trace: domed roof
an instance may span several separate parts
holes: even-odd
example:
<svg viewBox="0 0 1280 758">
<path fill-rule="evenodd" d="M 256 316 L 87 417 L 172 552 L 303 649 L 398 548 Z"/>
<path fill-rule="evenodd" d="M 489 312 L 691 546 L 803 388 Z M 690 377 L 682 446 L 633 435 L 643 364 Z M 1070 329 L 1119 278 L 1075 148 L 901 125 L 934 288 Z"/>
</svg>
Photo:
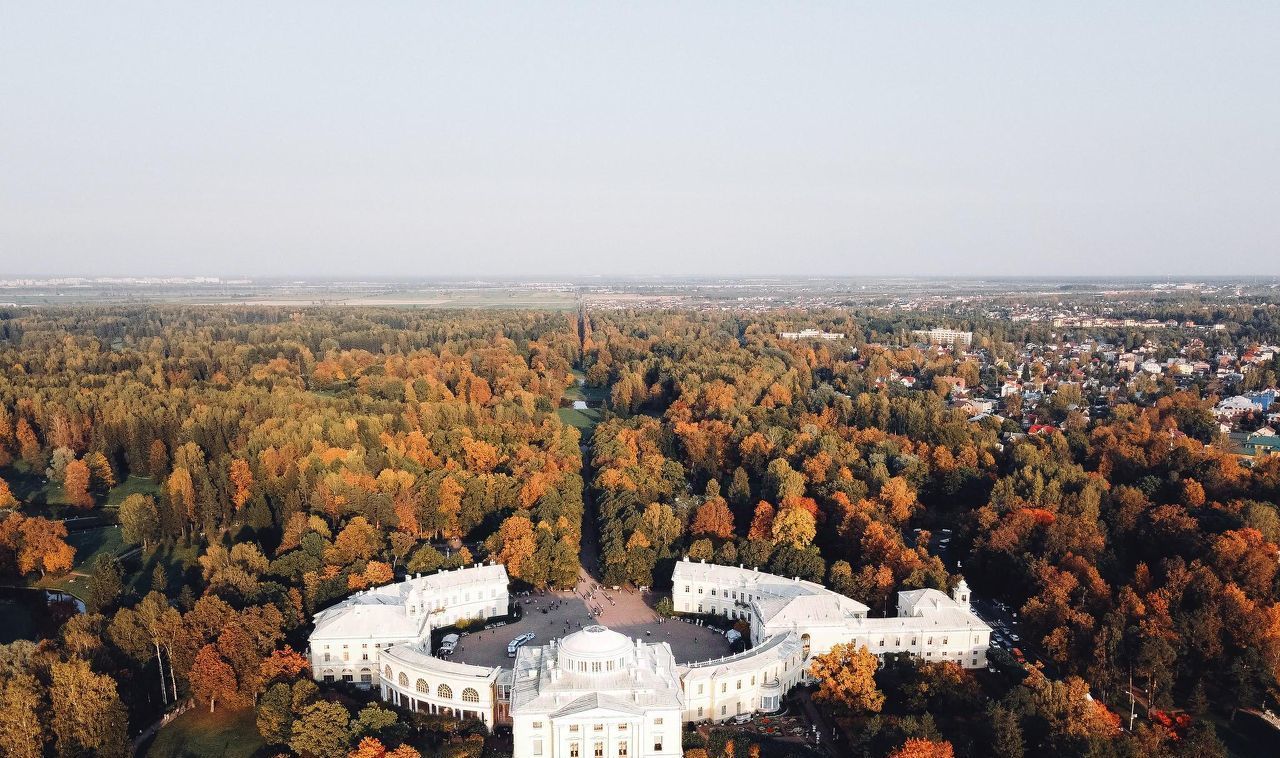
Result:
<svg viewBox="0 0 1280 758">
<path fill-rule="evenodd" d="M 623 654 L 631 648 L 632 642 L 625 636 L 600 625 L 592 625 L 564 637 L 560 644 L 561 654 L 579 658 L 609 658 Z"/>
</svg>

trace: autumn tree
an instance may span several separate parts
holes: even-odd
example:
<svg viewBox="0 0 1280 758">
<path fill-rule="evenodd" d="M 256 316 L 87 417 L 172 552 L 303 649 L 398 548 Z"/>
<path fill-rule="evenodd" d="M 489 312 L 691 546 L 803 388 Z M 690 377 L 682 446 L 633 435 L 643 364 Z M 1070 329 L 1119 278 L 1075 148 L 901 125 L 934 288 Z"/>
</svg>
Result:
<svg viewBox="0 0 1280 758">
<path fill-rule="evenodd" d="M 889 758 L 953 758 L 954 754 L 951 742 L 917 738 L 907 739 L 903 745 L 890 754 Z"/>
<path fill-rule="evenodd" d="M 237 510 L 241 509 L 251 496 L 254 480 L 252 472 L 247 461 L 240 458 L 234 458 L 230 464 L 229 477 L 233 487 L 232 498 L 233 507 Z"/>
<path fill-rule="evenodd" d="M 45 688 L 33 674 L 23 671 L 10 672 L 0 687 L 0 744 L 5 747 L 6 754 L 12 758 L 41 758 L 44 754 L 44 747 L 48 740 L 48 708 Z"/>
<path fill-rule="evenodd" d="M 802 549 L 808 546 L 816 536 L 816 521 L 812 513 L 802 507 L 791 507 L 782 509 L 773 520 L 772 531 L 773 540 L 781 544 L 785 544 L 797 549 Z"/>
<path fill-rule="evenodd" d="M 237 695 L 237 683 L 235 673 L 232 667 L 222 656 L 214 645 L 208 643 L 199 650 L 188 675 L 193 693 L 197 699 L 208 703 L 210 712 L 214 712 L 216 704 L 219 700 L 235 702 Z"/>
<path fill-rule="evenodd" d="M 118 515 L 123 538 L 128 543 L 141 545 L 146 552 L 149 545 L 160 537 L 160 519 L 155 500 L 150 496 L 135 493 L 128 496 L 121 503 L 118 510 Z"/>
<path fill-rule="evenodd" d="M 691 533 L 696 536 L 708 536 L 726 540 L 734 535 L 734 521 L 732 512 L 723 498 L 717 496 L 708 499 L 698 508 L 691 529 Z"/>
<path fill-rule="evenodd" d="M 127 754 L 126 728 L 128 721 L 127 714 L 118 694 L 116 683 L 110 676 L 93 672 L 86 660 L 73 658 L 68 661 L 53 663 L 50 668 L 50 700 L 52 707 L 52 725 L 58 751 L 62 755 L 93 755 L 108 758 L 121 758 Z"/>
<path fill-rule="evenodd" d="M 88 465 L 82 460 L 73 460 L 67 464 L 63 479 L 63 486 L 65 497 L 70 504 L 80 508 L 91 508 L 94 504 L 93 496 L 89 493 L 90 481 L 90 471 Z"/>
<path fill-rule="evenodd" d="M 7 482 L 2 478 L 0 478 L 0 509 L 8 509 L 18 507 L 18 502 L 16 498 L 13 494 Z"/>
<path fill-rule="evenodd" d="M 532 572 L 526 570 L 528 561 L 533 557 L 537 547 L 537 541 L 531 521 L 527 516 L 517 513 L 503 521 L 498 531 L 486 541 L 486 546 L 494 560 L 505 565 L 509 574 L 517 579 L 527 579 Z M 543 586 L 545 586 L 545 573 Z"/>
<path fill-rule="evenodd" d="M 819 683 L 814 698 L 856 713 L 879 713 L 884 703 L 884 696 L 877 688 L 874 675 L 879 663 L 877 657 L 864 646 L 859 647 L 854 643 L 842 643 L 834 645 L 830 652 L 813 656 L 810 660 L 809 673 Z"/>
<path fill-rule="evenodd" d="M 775 509 L 771 504 L 765 501 L 761 501 L 755 506 L 753 518 L 748 533 L 748 540 L 769 540 L 773 538 L 773 525 L 775 517 Z"/>
<path fill-rule="evenodd" d="M 339 703 L 323 700 L 309 704 L 301 709 L 293 725 L 289 745 L 294 752 L 306 758 L 346 758 L 349 750 L 351 735 L 349 727 L 350 713 Z"/>
</svg>

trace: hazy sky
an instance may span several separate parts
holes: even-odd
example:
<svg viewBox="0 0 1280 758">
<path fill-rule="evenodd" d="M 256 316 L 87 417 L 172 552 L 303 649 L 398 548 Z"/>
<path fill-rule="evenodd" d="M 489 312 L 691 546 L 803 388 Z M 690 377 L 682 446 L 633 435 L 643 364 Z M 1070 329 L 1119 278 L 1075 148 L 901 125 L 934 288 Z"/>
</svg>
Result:
<svg viewBox="0 0 1280 758">
<path fill-rule="evenodd" d="M 441 274 L 1027 274 L 1280 274 L 1280 1 L 995 2 L 503 2 L 29 2 L 0 0 L 0 274 L 424 275 Z"/>
</svg>

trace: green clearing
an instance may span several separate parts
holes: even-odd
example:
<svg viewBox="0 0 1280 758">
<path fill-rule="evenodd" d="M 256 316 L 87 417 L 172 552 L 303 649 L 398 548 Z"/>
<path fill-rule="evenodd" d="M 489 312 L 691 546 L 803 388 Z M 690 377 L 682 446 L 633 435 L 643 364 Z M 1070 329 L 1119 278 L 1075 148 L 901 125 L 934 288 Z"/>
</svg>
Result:
<svg viewBox="0 0 1280 758">
<path fill-rule="evenodd" d="M 57 577 L 43 577 L 33 582 L 34 586 L 67 592 L 83 600 L 85 596 L 88 579 L 85 575 L 91 573 L 94 561 L 102 554 L 117 555 L 125 549 L 120 529 L 114 526 L 107 526 L 71 533 L 66 540 L 76 551 L 74 566 L 70 573 Z"/>
<path fill-rule="evenodd" d="M 123 500 L 130 495 L 135 494 L 158 496 L 161 488 L 150 477 L 129 476 L 126 480 L 110 490 L 103 506 L 110 508 L 118 507 Z"/>
<path fill-rule="evenodd" d="M 100 511 L 75 509 L 66 501 L 61 482 L 47 481 L 43 472 L 34 469 L 24 462 L 20 461 L 11 466 L 0 470 L 0 475 L 9 485 L 15 497 L 23 504 L 22 509 L 24 513 L 53 518 L 64 518 L 76 516 L 103 515 Z M 146 477 L 131 476 L 109 491 L 100 506 L 114 510 L 127 496 L 137 493 L 157 496 L 161 488 L 151 479 Z"/>
<path fill-rule="evenodd" d="M 149 554 L 141 554 L 139 562 L 138 557 L 126 562 L 127 575 L 125 579 L 126 592 L 132 591 L 138 597 L 145 596 L 152 588 L 152 574 L 156 565 L 161 564 L 165 566 L 170 591 L 181 587 L 182 579 L 187 568 L 196 564 L 199 550 L 196 546 L 172 545 L 155 550 Z"/>
<path fill-rule="evenodd" d="M 609 398 L 609 387 L 589 387 L 582 383 L 585 379 L 585 373 L 577 369 L 572 369 L 575 382 L 564 391 L 564 398 L 571 401 L 585 401 L 592 402 L 596 401 L 603 402 Z"/>
<path fill-rule="evenodd" d="M 266 753 L 266 746 L 257 731 L 252 708 L 233 711 L 222 710 L 211 714 L 206 708 L 195 707 L 160 729 L 144 755 L 148 758 L 212 758 L 224 756 L 231 758 L 250 758 L 261 752 Z"/>
<path fill-rule="evenodd" d="M 584 443 L 590 438 L 592 429 L 602 419 L 602 412 L 598 409 L 584 409 L 561 408 L 557 410 L 561 421 L 578 429 L 582 434 L 582 438 Z"/>
</svg>

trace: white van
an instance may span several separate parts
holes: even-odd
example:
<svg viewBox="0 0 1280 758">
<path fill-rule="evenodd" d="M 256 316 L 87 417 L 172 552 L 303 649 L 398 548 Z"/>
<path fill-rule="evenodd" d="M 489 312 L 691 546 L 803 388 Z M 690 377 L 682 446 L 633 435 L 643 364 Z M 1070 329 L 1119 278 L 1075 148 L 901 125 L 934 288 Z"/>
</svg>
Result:
<svg viewBox="0 0 1280 758">
<path fill-rule="evenodd" d="M 509 658 L 514 658 L 519 648 L 523 645 L 533 640 L 536 635 L 532 632 L 528 632 L 515 637 L 509 644 L 507 650 L 507 654 Z"/>
<path fill-rule="evenodd" d="M 458 634 L 450 633 L 452 634 L 445 635 L 438 650 L 438 656 L 453 655 L 460 638 Z"/>
</svg>

